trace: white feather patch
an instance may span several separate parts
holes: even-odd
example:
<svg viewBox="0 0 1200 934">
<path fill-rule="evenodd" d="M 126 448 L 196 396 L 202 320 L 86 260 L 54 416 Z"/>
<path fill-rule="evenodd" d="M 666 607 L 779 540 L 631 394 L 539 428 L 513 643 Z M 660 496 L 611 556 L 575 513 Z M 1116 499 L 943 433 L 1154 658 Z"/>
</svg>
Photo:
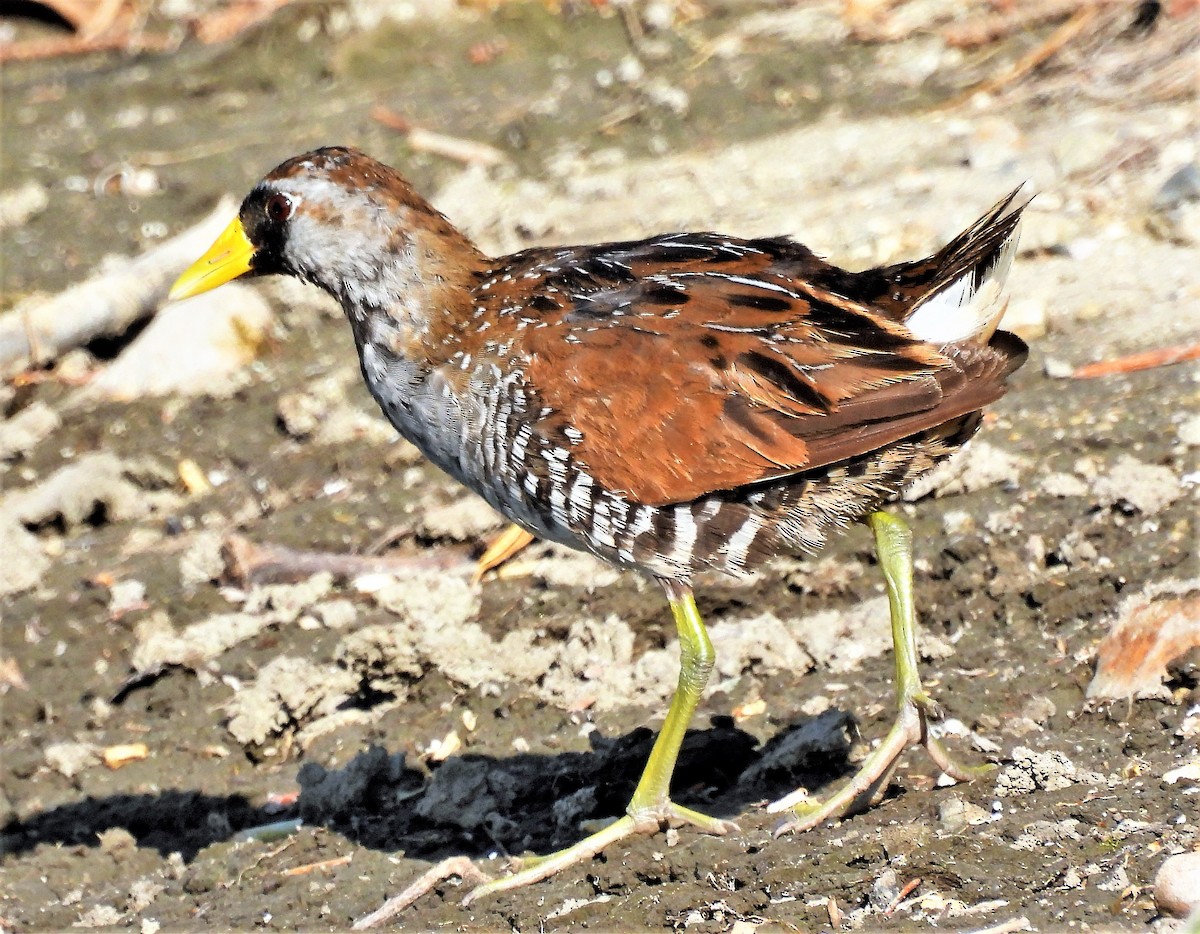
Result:
<svg viewBox="0 0 1200 934">
<path fill-rule="evenodd" d="M 926 342 L 939 345 L 966 341 L 994 329 L 1006 306 L 1004 287 L 1017 248 L 1018 231 L 1014 230 L 999 250 L 995 262 L 985 275 L 977 288 L 972 287 L 974 269 L 968 271 L 922 302 L 905 323 L 913 334 Z"/>
</svg>

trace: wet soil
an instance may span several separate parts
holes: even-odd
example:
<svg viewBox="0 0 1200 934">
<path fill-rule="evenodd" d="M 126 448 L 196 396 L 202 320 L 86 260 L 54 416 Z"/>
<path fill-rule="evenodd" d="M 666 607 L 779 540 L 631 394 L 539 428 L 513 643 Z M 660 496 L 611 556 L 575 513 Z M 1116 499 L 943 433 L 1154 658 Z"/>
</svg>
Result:
<svg viewBox="0 0 1200 934">
<path fill-rule="evenodd" d="M 2 598 L 3 655 L 13 666 L 2 690 L 0 928 L 345 929 L 443 858 L 464 855 L 499 874 L 508 855 L 548 852 L 581 838 L 583 824 L 620 814 L 643 764 L 662 706 L 615 696 L 558 704 L 544 683 L 467 678 L 429 663 L 400 687 L 362 683 L 340 704 L 341 728 L 305 735 L 302 712 L 256 743 L 229 730 L 235 703 L 281 655 L 333 672 L 347 633 L 396 621 L 378 598 L 342 581 L 320 599 L 350 602 L 349 628 L 306 616 L 268 623 L 222 653 L 130 677 L 134 653 L 164 620 L 177 631 L 240 606 L 246 594 L 180 573 L 180 562 L 206 533 L 307 549 L 362 553 L 397 525 L 404 554 L 464 545 L 463 536 L 416 531 L 421 512 L 460 495 L 443 475 L 370 436 L 325 445 L 284 431 L 277 400 L 355 366 L 345 324 L 323 304 L 287 305 L 248 383 L 229 397 L 63 407 L 71 389 L 50 379 L 2 396 L 7 417 L 38 401 L 63 409 L 63 425 L 46 441 L 0 466 L 4 493 L 27 488 L 93 451 L 143 465 L 134 483 L 175 492 L 123 519 L 98 506 L 79 523 L 53 519 L 31 528 L 53 561 L 37 588 Z M 1033 928 L 1163 926 L 1147 889 L 1166 855 L 1197 846 L 1197 785 L 1163 776 L 1196 756 L 1196 666 L 1176 666 L 1161 699 L 1088 706 L 1095 649 L 1122 599 L 1151 583 L 1196 577 L 1195 455 L 1180 430 L 1200 400 L 1195 371 L 1183 365 L 1089 381 L 1052 379 L 1045 369 L 1198 338 L 1196 284 L 1177 272 L 1190 250 L 1150 239 L 1133 200 L 1107 212 L 1131 224 L 1120 288 L 1090 297 L 1072 265 L 1101 222 L 1022 256 L 1052 313 L 1010 395 L 995 406 L 981 439 L 1025 460 L 1018 480 L 900 506 L 916 530 L 921 624 L 938 653 L 924 663 L 925 682 L 960 729 L 947 741 L 963 761 L 995 761 L 998 770 L 972 784 L 938 788 L 936 767 L 910 752 L 878 807 L 805 834 L 774 839 L 764 804 L 800 786 L 827 792 L 891 725 L 892 657 L 826 660 L 790 672 L 751 662 L 706 694 L 677 771 L 677 800 L 740 824 L 723 839 L 690 832 L 634 839 L 535 887 L 460 907 L 465 888 L 448 880 L 389 923 L 409 929 L 536 930 L 679 928 L 724 932 L 739 921 L 791 929 L 849 927 L 973 929 L 1024 917 Z M 419 189 L 434 191 L 459 179 L 459 165 L 416 151 L 368 115 L 381 102 L 424 126 L 496 145 L 513 160 L 490 180 L 502 188 L 572 157 L 594 166 L 691 154 L 716 161 L 725 147 L 831 121 L 896 119 L 919 135 L 933 106 L 986 68 L 986 61 L 958 57 L 923 81 L 897 78 L 897 49 L 757 36 L 733 56 L 710 55 L 710 44 L 754 13 L 737 5 L 659 37 L 635 81 L 619 77 L 633 41 L 618 17 L 552 16 L 518 4 L 492 16 L 347 30 L 330 10 L 299 5 L 236 44 L 160 57 L 103 56 L 6 68 L 2 133 L 6 188 L 33 180 L 52 192 L 50 208 L 3 234 L 5 301 L 76 282 L 108 252 L 135 253 L 203 215 L 222 191 L 243 191 L 279 159 L 317 144 L 348 141 L 403 167 Z M 671 646 L 670 616 L 656 586 L 586 565 L 584 575 L 519 573 L 484 580 L 468 619 L 495 642 L 522 631 L 533 648 L 560 643 L 580 620 L 620 621 L 634 631 L 633 659 Z M 820 610 L 847 611 L 882 592 L 866 529 L 852 529 L 826 551 L 828 581 L 789 558 L 747 582 L 700 580 L 699 607 L 712 628 L 769 613 L 800 630 Z M 1098 483 L 1125 457 L 1170 471 L 1175 491 L 1156 503 L 1104 495 Z M 1036 138 L 1036 128 L 1091 119 L 1084 104 L 1066 101 L 1037 112 L 961 112 L 963 123 L 1000 116 Z M 95 186 L 124 163 L 154 169 L 162 191 L 142 198 Z M 220 481 L 211 492 L 187 497 L 172 478 L 186 458 Z M 102 749 L 143 742 L 150 755 L 112 770 L 99 762 Z M 992 187 L 975 202 L 936 204 L 959 228 L 992 201 Z M 1137 183 L 1092 178 L 1090 194 L 1119 202 Z M 523 236 L 554 240 L 588 229 L 570 218 Z M 145 598 L 114 608 L 113 582 L 141 581 Z M 817 752 L 786 752 L 805 728 L 833 738 Z M 645 89 L 656 79 L 688 95 L 681 110 Z M 370 414 L 366 391 L 350 379 L 346 403 Z M 454 732 L 463 746 L 446 758 L 433 745 Z M 488 42 L 503 50 L 484 65 L 469 61 Z M 1196 120 L 1168 112 L 1180 139 Z M 1045 478 L 1075 477 L 1070 496 Z M 1028 765 L 1054 752 L 1053 770 Z M 487 534 L 465 536 L 477 555 Z"/>
</svg>

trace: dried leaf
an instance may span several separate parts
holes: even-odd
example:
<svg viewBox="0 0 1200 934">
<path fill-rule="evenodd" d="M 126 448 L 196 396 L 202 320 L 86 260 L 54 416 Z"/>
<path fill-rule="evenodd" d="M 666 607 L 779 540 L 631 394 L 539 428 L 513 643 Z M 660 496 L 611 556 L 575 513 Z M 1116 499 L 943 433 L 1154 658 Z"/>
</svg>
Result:
<svg viewBox="0 0 1200 934">
<path fill-rule="evenodd" d="M 1167 666 L 1188 651 L 1200 646 L 1200 580 L 1186 583 L 1174 582 L 1152 585 L 1123 603 L 1109 632 L 1099 645 L 1097 670 L 1086 695 L 1092 699 L 1142 698 L 1170 698 L 1170 692 L 1163 686 L 1168 677 Z"/>
</svg>

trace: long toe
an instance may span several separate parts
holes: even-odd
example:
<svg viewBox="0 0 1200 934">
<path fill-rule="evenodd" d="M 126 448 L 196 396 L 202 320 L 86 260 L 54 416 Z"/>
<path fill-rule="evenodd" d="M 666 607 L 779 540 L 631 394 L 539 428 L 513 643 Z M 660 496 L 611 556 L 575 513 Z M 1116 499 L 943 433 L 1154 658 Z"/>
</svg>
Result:
<svg viewBox="0 0 1200 934">
<path fill-rule="evenodd" d="M 377 910 L 357 920 L 352 926 L 352 930 L 366 930 L 384 923 L 417 901 L 441 883 L 453 877 L 458 877 L 467 883 L 489 882 L 491 878 L 477 868 L 467 856 L 449 857 L 436 864 L 399 894 L 389 899 Z"/>
<path fill-rule="evenodd" d="M 921 746 L 940 769 L 958 781 L 969 781 L 991 772 L 991 766 L 968 767 L 959 765 L 936 739 L 929 735 L 929 710 L 936 709 L 936 704 L 923 693 L 919 698 L 910 699 L 903 707 L 887 737 L 871 754 L 853 777 L 825 801 L 809 798 L 803 790 L 791 793 L 768 806 L 769 813 L 787 813 L 788 817 L 774 831 L 776 836 L 809 830 L 828 820 L 843 817 L 869 808 L 881 799 L 902 754 L 909 748 Z"/>
<path fill-rule="evenodd" d="M 898 755 L 887 761 L 867 764 L 835 793 L 824 800 L 809 797 L 801 790 L 767 806 L 770 813 L 788 812 L 789 816 L 772 833 L 777 837 L 791 833 L 801 833 L 819 826 L 826 821 L 842 817 L 865 810 L 881 800 L 898 760 Z"/>
<path fill-rule="evenodd" d="M 965 765 L 952 756 L 939 741 L 928 736 L 923 744 L 930 757 L 943 772 L 958 782 L 970 782 L 985 777 L 995 771 L 997 766 L 990 762 L 977 765 Z"/>
<path fill-rule="evenodd" d="M 713 817 L 668 801 L 663 805 L 632 812 L 631 816 L 636 823 L 638 832 L 651 833 L 662 828 L 687 825 L 707 834 L 722 836 L 741 829 L 736 823 Z"/>
<path fill-rule="evenodd" d="M 479 885 L 469 893 L 463 902 L 464 906 L 482 897 L 516 889 L 545 879 L 592 858 L 609 846 L 629 836 L 652 834 L 671 826 L 690 825 L 706 833 L 721 835 L 740 829 L 732 822 L 719 819 L 669 802 L 650 808 L 643 808 L 625 816 L 570 847 L 547 856 L 537 857 L 523 862 L 520 869 L 512 875 Z"/>
</svg>

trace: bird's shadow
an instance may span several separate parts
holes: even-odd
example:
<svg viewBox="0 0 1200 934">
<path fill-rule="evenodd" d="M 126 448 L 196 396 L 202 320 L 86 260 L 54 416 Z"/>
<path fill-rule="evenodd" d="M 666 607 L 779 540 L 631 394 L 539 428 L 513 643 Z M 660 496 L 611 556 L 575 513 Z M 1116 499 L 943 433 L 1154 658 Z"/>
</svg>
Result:
<svg viewBox="0 0 1200 934">
<path fill-rule="evenodd" d="M 336 770 L 309 761 L 299 768 L 300 797 L 289 811 L 260 807 L 241 795 L 217 796 L 186 790 L 90 797 L 51 808 L 9 825 L 0 836 L 0 854 L 18 854 L 42 844 L 100 846 L 100 835 L 115 827 L 125 828 L 140 845 L 192 860 L 200 850 L 251 828 L 291 817 L 339 831 L 360 846 L 432 860 L 454 855 L 545 853 L 582 839 L 586 824 L 622 814 L 649 755 L 654 735 L 641 727 L 620 737 L 606 738 L 593 731 L 590 751 L 496 757 L 476 754 L 452 757 L 425 772 L 407 766 L 403 756 L 372 745 Z M 728 717 L 714 717 L 710 728 L 688 732 L 671 785 L 674 800 L 717 817 L 735 819 L 754 803 L 776 798 L 801 785 L 817 787 L 849 771 L 851 715 L 835 709 L 790 725 L 761 745 Z"/>
</svg>

